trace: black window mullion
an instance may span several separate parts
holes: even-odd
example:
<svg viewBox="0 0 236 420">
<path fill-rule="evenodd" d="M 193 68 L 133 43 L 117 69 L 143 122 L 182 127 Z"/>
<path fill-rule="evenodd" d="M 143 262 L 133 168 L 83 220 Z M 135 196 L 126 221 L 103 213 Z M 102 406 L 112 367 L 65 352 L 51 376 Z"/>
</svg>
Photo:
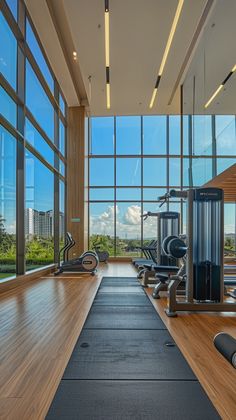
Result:
<svg viewBox="0 0 236 420">
<path fill-rule="evenodd" d="M 54 217 L 54 239 L 53 237 L 54 243 L 54 260 L 58 265 L 59 261 L 59 244 L 60 240 L 59 225 L 59 176 L 58 174 L 54 172 L 54 209 L 53 213 Z M 58 113 L 54 108 L 54 143 L 57 147 L 59 150 L 59 117 Z M 57 153 L 54 153 L 54 166 L 59 172 L 59 157 Z M 57 83 L 54 83 L 54 94 L 57 101 L 59 101 L 59 88 Z"/>
<path fill-rule="evenodd" d="M 116 228 L 117 214 L 117 207 L 116 209 L 117 200 L 116 202 L 117 197 L 116 182 L 117 176 L 116 171 L 117 173 L 116 150 L 116 117 L 114 117 L 114 256 L 116 256 L 117 252 L 117 245 L 116 240 L 117 242 L 117 236 L 116 232 L 117 232 Z"/>
<path fill-rule="evenodd" d="M 170 141 L 170 127 L 169 129 L 170 120 L 169 116 L 166 116 L 166 140 L 167 150 L 166 167 L 166 179 L 167 191 L 169 191 L 169 159 Z M 167 199 L 167 211 L 169 211 L 169 202 Z"/>
<path fill-rule="evenodd" d="M 143 214 L 143 182 L 144 176 L 143 169 L 144 171 L 143 159 L 143 155 L 144 147 L 143 143 L 144 139 L 143 124 L 143 116 L 141 116 L 141 214 Z M 141 246 L 143 246 L 143 240 L 144 236 L 143 231 L 144 224 L 143 223 L 143 218 L 141 218 Z M 142 256 L 142 251 L 140 251 L 140 255 Z"/>
<path fill-rule="evenodd" d="M 17 138 L 17 149 L 16 172 L 16 274 L 21 275 L 25 273 L 25 143 Z M 21 102 L 24 103 L 25 99 L 25 57 L 20 47 L 18 45 L 17 52 L 17 94 Z M 25 122 L 24 107 L 18 103 L 17 108 L 17 131 L 24 137 L 24 126 Z M 24 22 L 24 9 L 21 9 L 21 18 Z"/>
<path fill-rule="evenodd" d="M 213 155 L 212 162 L 212 177 L 214 178 L 217 174 L 217 159 L 216 157 L 217 153 L 216 136 L 216 129 L 215 124 L 216 118 L 215 120 L 215 115 L 212 115 L 211 118 L 211 123 L 212 143 L 212 157 Z"/>
</svg>

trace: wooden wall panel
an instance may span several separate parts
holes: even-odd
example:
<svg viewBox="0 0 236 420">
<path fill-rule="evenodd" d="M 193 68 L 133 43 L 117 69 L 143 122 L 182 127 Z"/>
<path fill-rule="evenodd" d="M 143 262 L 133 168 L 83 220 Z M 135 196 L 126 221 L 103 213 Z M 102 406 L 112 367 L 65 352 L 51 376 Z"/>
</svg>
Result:
<svg viewBox="0 0 236 420">
<path fill-rule="evenodd" d="M 72 235 L 76 243 L 70 255 L 71 258 L 80 255 L 84 250 L 85 233 L 84 224 L 85 214 L 84 201 L 84 189 L 85 167 L 85 109 L 82 105 L 81 107 L 68 107 L 68 129 L 67 152 L 67 229 Z M 74 220 L 80 218 L 80 223 Z"/>
</svg>

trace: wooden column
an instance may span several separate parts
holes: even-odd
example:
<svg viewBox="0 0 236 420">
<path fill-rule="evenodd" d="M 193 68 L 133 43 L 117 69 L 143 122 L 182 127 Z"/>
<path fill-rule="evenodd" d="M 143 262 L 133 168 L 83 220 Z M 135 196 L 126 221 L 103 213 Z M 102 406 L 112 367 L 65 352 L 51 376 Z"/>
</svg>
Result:
<svg viewBox="0 0 236 420">
<path fill-rule="evenodd" d="M 80 255 L 85 249 L 87 238 L 87 229 L 85 225 L 87 222 L 87 217 L 85 205 L 85 149 L 87 141 L 85 141 L 85 108 L 81 106 L 79 107 L 68 107 L 68 120 L 67 155 L 67 229 L 72 235 L 76 243 L 76 244 L 71 251 L 70 258 Z"/>
</svg>

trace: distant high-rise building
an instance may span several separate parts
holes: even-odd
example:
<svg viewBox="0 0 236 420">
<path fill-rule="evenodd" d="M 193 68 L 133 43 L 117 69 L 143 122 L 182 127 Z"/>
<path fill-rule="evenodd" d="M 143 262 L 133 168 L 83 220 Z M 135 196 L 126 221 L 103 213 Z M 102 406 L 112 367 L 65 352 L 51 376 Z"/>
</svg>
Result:
<svg viewBox="0 0 236 420">
<path fill-rule="evenodd" d="M 25 233 L 29 238 L 32 236 L 37 236 L 47 238 L 53 237 L 54 233 L 54 215 L 52 210 L 44 211 L 39 211 L 28 207 L 25 211 Z M 60 235 L 64 235 L 64 213 L 60 212 L 59 215 L 59 227 Z"/>
<path fill-rule="evenodd" d="M 63 212 L 59 212 L 59 231 L 60 239 L 64 237 L 65 233 L 65 219 L 64 214 Z"/>
</svg>

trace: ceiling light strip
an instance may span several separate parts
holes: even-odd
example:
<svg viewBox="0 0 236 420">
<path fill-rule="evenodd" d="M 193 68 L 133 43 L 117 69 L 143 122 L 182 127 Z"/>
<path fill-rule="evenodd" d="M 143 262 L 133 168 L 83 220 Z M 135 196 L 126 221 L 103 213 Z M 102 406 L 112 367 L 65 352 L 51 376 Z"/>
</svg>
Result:
<svg viewBox="0 0 236 420">
<path fill-rule="evenodd" d="M 236 70 L 236 65 L 234 65 L 234 66 L 230 72 L 228 74 L 224 80 L 216 90 L 207 102 L 204 107 L 205 107 L 205 110 L 209 106 L 218 94 L 222 89 L 227 82 L 234 73 Z"/>
<path fill-rule="evenodd" d="M 164 53 L 162 59 L 158 75 L 157 81 L 153 92 L 151 101 L 149 107 L 152 108 L 154 104 L 156 95 L 155 90 L 157 90 L 157 89 L 156 85 L 159 85 L 161 77 L 163 73 L 164 69 L 168 56 L 176 29 L 183 6 L 184 0 L 179 0 L 178 4 L 174 18 L 169 35 Z"/>
<path fill-rule="evenodd" d="M 110 109 L 110 44 L 109 35 L 110 31 L 109 24 L 109 0 L 105 0 L 105 56 L 106 76 L 106 93 L 107 109 Z"/>
</svg>

